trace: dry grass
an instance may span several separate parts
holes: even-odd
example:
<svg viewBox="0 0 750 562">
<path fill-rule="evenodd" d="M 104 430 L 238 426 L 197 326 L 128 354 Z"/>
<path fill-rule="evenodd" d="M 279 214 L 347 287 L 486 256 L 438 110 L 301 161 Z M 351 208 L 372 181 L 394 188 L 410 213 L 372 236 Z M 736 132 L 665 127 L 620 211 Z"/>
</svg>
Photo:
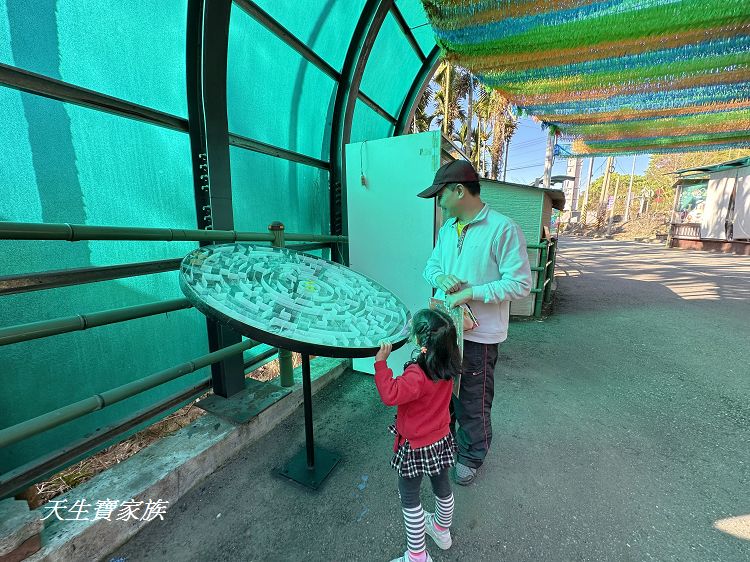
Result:
<svg viewBox="0 0 750 562">
<path fill-rule="evenodd" d="M 659 236 L 666 236 L 668 229 L 668 215 L 664 214 L 653 214 L 631 219 L 627 222 L 616 222 L 612 224 L 611 235 L 613 239 L 618 240 L 653 239 Z M 571 224 L 566 227 L 563 233 L 564 235 L 595 236 L 606 236 L 606 220 L 601 228 L 597 228 L 593 225 L 584 226 L 580 224 Z"/>
<path fill-rule="evenodd" d="M 194 404 L 209 395 L 207 393 L 192 402 L 159 421 L 124 440 L 58 473 L 46 480 L 30 487 L 16 498 L 28 500 L 30 508 L 34 509 L 46 503 L 55 497 L 67 492 L 108 468 L 125 460 L 156 441 L 175 432 L 192 423 L 206 412 Z M 264 382 L 269 381 L 279 376 L 279 360 L 274 360 L 245 375 L 245 377 Z M 295 352 L 293 356 L 294 367 L 301 365 L 301 356 Z"/>
</svg>

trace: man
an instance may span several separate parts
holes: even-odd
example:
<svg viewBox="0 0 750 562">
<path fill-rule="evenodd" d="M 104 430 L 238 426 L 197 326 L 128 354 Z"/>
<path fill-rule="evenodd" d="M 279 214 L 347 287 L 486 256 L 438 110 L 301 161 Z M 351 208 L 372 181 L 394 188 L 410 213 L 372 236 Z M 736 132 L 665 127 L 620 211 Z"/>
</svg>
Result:
<svg viewBox="0 0 750 562">
<path fill-rule="evenodd" d="M 445 298 L 447 306 L 453 307 L 468 303 L 479 325 L 464 333 L 463 370 L 458 399 L 454 395 L 452 405 L 458 428 L 456 435 L 458 454 L 456 469 L 456 483 L 466 486 L 475 479 L 477 470 L 483 463 L 492 439 L 491 410 L 494 393 L 494 369 L 498 354 L 498 345 L 508 337 L 509 301 L 527 297 L 531 287 L 531 275 L 525 239 L 519 227 L 505 216 L 491 209 L 481 200 L 479 178 L 473 166 L 465 161 L 457 160 L 444 165 L 437 171 L 433 184 L 417 195 L 424 198 L 437 197 L 438 204 L 448 219 L 441 228 L 433 251 L 424 270 L 424 277 L 437 291 L 436 297 Z"/>
</svg>

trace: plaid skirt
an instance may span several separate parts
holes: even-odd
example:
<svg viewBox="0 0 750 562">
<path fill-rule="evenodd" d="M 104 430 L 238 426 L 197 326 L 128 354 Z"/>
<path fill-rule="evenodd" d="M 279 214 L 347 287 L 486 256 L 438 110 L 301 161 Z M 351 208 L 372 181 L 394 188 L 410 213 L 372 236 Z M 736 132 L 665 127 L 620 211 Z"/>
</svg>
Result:
<svg viewBox="0 0 750 562">
<path fill-rule="evenodd" d="M 457 448 L 455 441 L 450 431 L 446 436 L 434 443 L 424 447 L 412 449 L 407 439 L 398 447 L 391 460 L 391 465 L 396 471 L 398 475 L 404 478 L 413 478 L 424 475 L 433 476 L 438 474 L 444 469 L 454 465 Z M 388 429 L 395 435 L 399 435 L 394 422 Z"/>
</svg>

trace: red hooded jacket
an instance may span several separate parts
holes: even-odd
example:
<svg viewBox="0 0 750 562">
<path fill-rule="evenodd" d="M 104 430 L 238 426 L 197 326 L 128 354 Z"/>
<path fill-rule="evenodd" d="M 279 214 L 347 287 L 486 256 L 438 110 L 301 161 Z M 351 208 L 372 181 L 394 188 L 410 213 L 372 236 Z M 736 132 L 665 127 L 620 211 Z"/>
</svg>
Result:
<svg viewBox="0 0 750 562">
<path fill-rule="evenodd" d="M 401 376 L 393 379 L 393 372 L 384 361 L 375 361 L 375 383 L 383 403 L 388 406 L 397 405 L 396 428 L 398 432 L 394 445 L 394 452 L 404 439 L 408 440 L 412 449 L 423 447 L 435 443 L 449 433 L 450 416 L 449 407 L 453 385 L 451 380 L 434 381 L 428 378 L 419 365 L 415 364 L 409 365 Z"/>
</svg>

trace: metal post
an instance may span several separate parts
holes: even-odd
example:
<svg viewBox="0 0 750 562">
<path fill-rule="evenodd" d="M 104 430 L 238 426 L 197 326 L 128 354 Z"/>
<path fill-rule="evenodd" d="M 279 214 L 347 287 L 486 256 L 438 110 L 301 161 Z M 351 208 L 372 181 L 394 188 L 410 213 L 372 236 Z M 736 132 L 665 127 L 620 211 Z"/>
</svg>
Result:
<svg viewBox="0 0 750 562">
<path fill-rule="evenodd" d="M 306 354 L 302 354 L 302 361 L 303 396 L 304 406 L 304 415 L 305 429 L 307 466 L 308 470 L 314 470 L 315 464 L 315 458 L 312 413 L 311 388 L 310 357 Z"/>
<path fill-rule="evenodd" d="M 614 170 L 614 158 L 610 156 L 607 160 L 601 192 L 600 191 L 599 204 L 597 210 L 596 228 L 598 229 L 603 226 L 602 221 L 604 220 L 606 213 L 606 202 L 609 190 L 611 174 Z"/>
<path fill-rule="evenodd" d="M 545 189 L 549 189 L 551 184 L 551 173 L 553 164 L 554 154 L 555 135 L 550 131 L 548 136 L 545 160 L 543 180 L 543 186 Z"/>
<path fill-rule="evenodd" d="M 550 263 L 549 268 L 550 266 L 549 276 L 547 276 L 547 268 L 545 264 L 545 281 L 546 285 L 543 294 L 543 302 L 547 303 L 551 300 L 552 286 L 554 279 L 555 264 L 556 256 L 557 242 L 555 241 L 551 243 L 550 242 L 548 258 L 547 259 Z M 547 284 L 547 277 L 549 281 Z"/>
<path fill-rule="evenodd" d="M 591 157 L 590 162 L 588 174 L 587 188 L 584 195 L 584 201 L 581 210 L 582 215 L 581 222 L 585 226 L 587 222 L 586 218 L 587 216 L 587 211 L 589 196 L 592 180 L 595 157 Z"/>
<path fill-rule="evenodd" d="M 548 258 L 548 249 L 549 243 L 547 242 L 541 249 L 539 266 L 540 265 L 543 269 L 537 273 L 537 282 L 534 311 L 534 316 L 538 318 L 541 317 L 544 294 L 544 283 L 546 279 L 546 266 Z"/>
<path fill-rule="evenodd" d="M 504 159 L 503 170 L 502 181 L 504 182 L 506 181 L 506 177 L 508 157 L 510 138 L 505 139 Z M 505 118 L 505 115 L 502 116 Z"/>
<path fill-rule="evenodd" d="M 279 475 L 316 490 L 322 483 L 340 459 L 339 456 L 314 445 L 311 388 L 310 358 L 308 354 L 302 354 L 303 403 L 304 409 L 305 437 L 305 450 L 295 455 L 285 467 L 276 471 Z"/>
<path fill-rule="evenodd" d="M 293 372 L 293 365 L 292 352 L 280 348 L 278 356 L 280 375 L 280 383 L 282 387 L 290 387 L 294 385 Z M 272 242 L 272 247 L 283 248 L 285 245 L 284 227 L 283 223 L 277 221 L 270 224 L 268 228 L 274 238 Z"/>
<path fill-rule="evenodd" d="M 612 226 L 614 213 L 617 197 L 620 182 L 620 178 L 618 176 L 616 183 L 614 194 L 612 207 L 609 210 L 608 222 L 607 225 L 606 234 L 608 237 L 611 233 Z"/>
<path fill-rule="evenodd" d="M 227 58 L 229 22 L 232 0 L 189 0 L 186 40 L 186 79 L 189 129 L 198 227 L 205 230 L 220 229 L 230 230 L 234 228 L 230 169 L 226 95 Z M 226 398 L 234 395 L 246 388 L 242 355 L 235 355 L 220 363 L 211 365 L 214 394 Z M 207 318 L 209 350 L 213 352 L 243 341 L 240 334 Z"/>
<path fill-rule="evenodd" d="M 634 172 L 636 161 L 636 156 L 634 156 L 631 171 L 629 186 L 627 195 L 626 200 L 626 206 L 625 211 L 624 222 L 627 222 L 629 219 L 631 198 L 632 196 L 632 190 L 634 178 Z"/>
</svg>

